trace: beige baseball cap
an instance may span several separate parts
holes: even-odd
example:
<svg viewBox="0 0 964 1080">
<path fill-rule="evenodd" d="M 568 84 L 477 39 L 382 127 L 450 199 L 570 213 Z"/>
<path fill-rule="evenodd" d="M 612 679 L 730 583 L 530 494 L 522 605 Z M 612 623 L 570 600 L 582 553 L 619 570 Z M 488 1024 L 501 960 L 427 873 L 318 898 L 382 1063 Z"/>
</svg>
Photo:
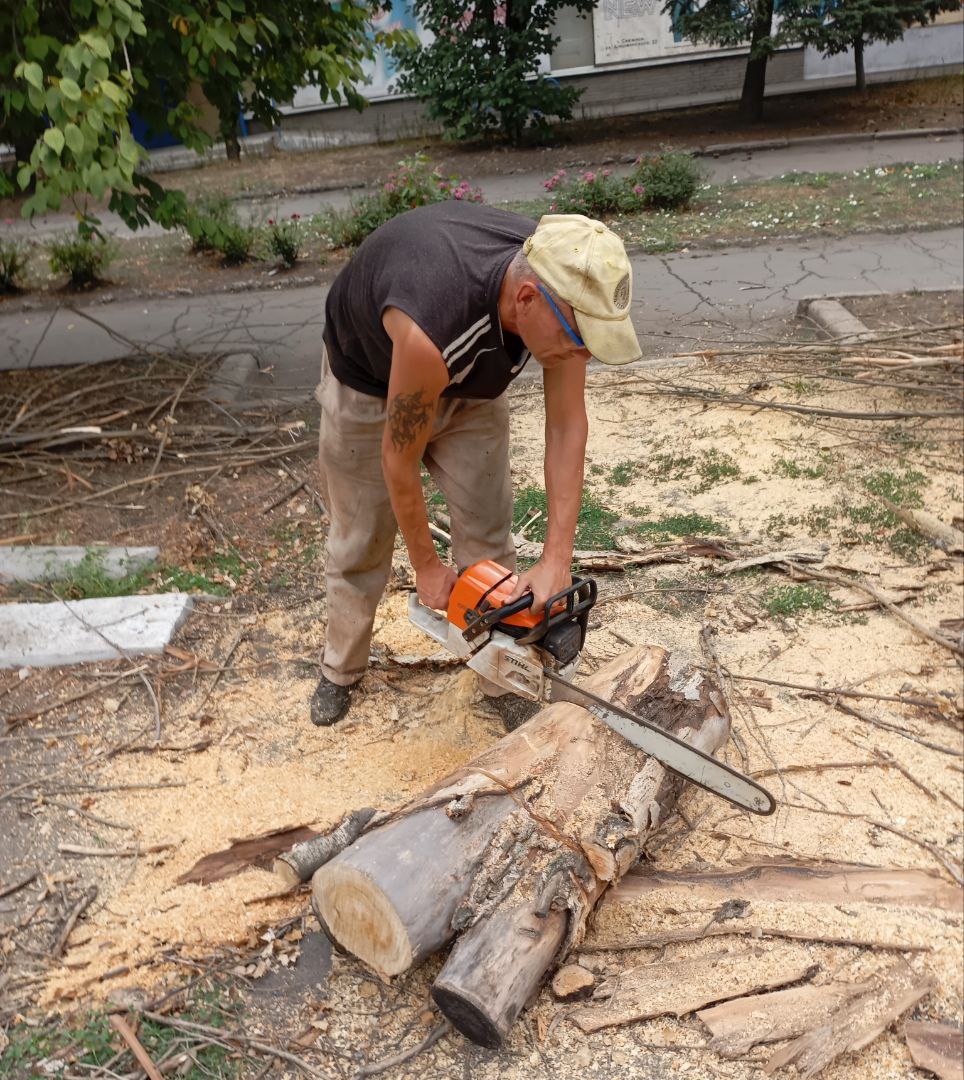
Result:
<svg viewBox="0 0 964 1080">
<path fill-rule="evenodd" d="M 621 365 L 640 359 L 642 352 L 630 316 L 632 289 L 632 269 L 621 239 L 603 223 L 579 214 L 543 216 L 533 234 L 524 241 L 523 250 L 532 269 L 544 283 L 573 308 L 579 333 L 592 355 L 606 364 Z"/>
</svg>

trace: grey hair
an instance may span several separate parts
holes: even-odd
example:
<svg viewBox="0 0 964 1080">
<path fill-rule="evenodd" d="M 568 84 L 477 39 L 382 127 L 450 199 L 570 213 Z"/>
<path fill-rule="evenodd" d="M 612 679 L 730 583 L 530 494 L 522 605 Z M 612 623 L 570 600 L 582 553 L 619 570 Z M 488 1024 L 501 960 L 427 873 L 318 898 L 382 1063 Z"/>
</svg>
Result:
<svg viewBox="0 0 964 1080">
<path fill-rule="evenodd" d="M 541 280 L 532 268 L 524 251 L 520 249 L 513 258 L 510 264 L 510 270 L 513 276 L 517 280 L 534 280 L 542 284 Z"/>
</svg>

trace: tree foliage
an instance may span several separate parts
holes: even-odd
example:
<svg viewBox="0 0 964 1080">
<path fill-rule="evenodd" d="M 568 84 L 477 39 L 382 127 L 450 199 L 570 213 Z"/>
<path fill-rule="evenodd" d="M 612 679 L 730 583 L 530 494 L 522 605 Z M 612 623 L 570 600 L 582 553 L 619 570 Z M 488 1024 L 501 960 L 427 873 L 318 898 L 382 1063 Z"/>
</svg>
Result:
<svg viewBox="0 0 964 1080">
<path fill-rule="evenodd" d="M 571 6 L 584 16 L 594 8 L 593 0 L 413 0 L 421 25 L 434 32 L 435 40 L 427 46 L 404 44 L 394 50 L 401 70 L 399 89 L 424 99 L 429 117 L 440 121 L 448 138 L 462 140 L 497 132 L 517 143 L 528 130 L 543 135 L 554 120 L 568 120 L 581 91 L 564 86 L 540 73 L 540 58 L 550 53 L 560 39 L 552 33 L 558 11 Z"/>
<path fill-rule="evenodd" d="M 198 107 L 187 101 L 191 86 L 198 85 L 219 113 L 221 135 L 237 148 L 237 122 L 242 109 L 269 125 L 279 119 L 278 104 L 289 100 L 301 85 L 315 84 L 324 98 L 363 105 L 355 86 L 362 78 L 362 64 L 382 41 L 397 43 L 400 34 L 373 36 L 369 31 L 370 7 L 354 0 L 169 0 L 162 4 L 130 0 L 21 0 L 0 6 L 0 141 L 14 145 L 18 161 L 17 182 L 22 190 L 33 188 L 23 212 L 28 217 L 71 201 L 87 221 L 87 196 L 100 200 L 109 194 L 110 206 L 135 227 L 152 217 L 168 224 L 181 210 L 178 199 L 137 171 L 143 152 L 131 134 L 129 114 L 136 111 L 155 131 L 167 130 L 184 145 L 199 151 L 211 142 Z"/>
<path fill-rule="evenodd" d="M 740 111 L 745 118 L 753 120 L 762 118 L 767 62 L 776 50 L 797 40 L 793 16 L 800 0 L 785 0 L 779 5 L 780 19 L 774 23 L 775 0 L 666 0 L 663 11 L 671 16 L 674 29 L 685 38 L 731 48 L 749 44 L 750 48 L 741 96 Z"/>
<path fill-rule="evenodd" d="M 877 41 L 890 43 L 901 39 L 907 28 L 914 24 L 923 25 L 933 21 L 943 11 L 954 11 L 960 8 L 959 0 L 822 0 L 805 6 L 795 16 L 796 29 L 801 41 L 817 49 L 826 56 L 835 55 L 850 49 L 854 51 L 856 84 L 862 91 L 866 86 L 863 57 L 865 46 Z"/>
</svg>

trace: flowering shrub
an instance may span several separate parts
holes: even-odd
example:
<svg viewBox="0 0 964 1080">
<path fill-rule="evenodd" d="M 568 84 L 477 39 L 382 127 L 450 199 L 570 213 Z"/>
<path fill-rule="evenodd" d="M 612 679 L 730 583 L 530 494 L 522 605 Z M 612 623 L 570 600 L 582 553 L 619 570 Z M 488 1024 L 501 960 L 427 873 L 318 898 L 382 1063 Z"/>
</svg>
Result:
<svg viewBox="0 0 964 1080">
<path fill-rule="evenodd" d="M 613 176 L 611 170 L 585 171 L 571 178 L 562 168 L 542 184 L 554 197 L 550 207 L 550 213 L 580 213 L 593 218 L 611 214 L 640 212 L 644 206 L 645 191 L 642 186 L 627 179 Z"/>
<path fill-rule="evenodd" d="M 691 154 L 680 151 L 672 151 L 660 155 L 637 158 L 632 181 L 644 187 L 646 206 L 659 209 L 681 210 L 688 207 L 704 179 L 703 170 Z"/>
<path fill-rule="evenodd" d="M 268 230 L 266 236 L 268 246 L 273 255 L 281 259 L 283 265 L 289 268 L 294 266 L 298 259 L 304 239 L 303 231 L 300 222 L 300 217 L 299 213 L 293 213 L 288 220 L 279 221 L 269 218 L 267 222 Z"/>
<path fill-rule="evenodd" d="M 453 199 L 460 201 L 483 202 L 483 197 L 479 188 L 472 188 L 467 181 L 443 176 L 422 154 L 400 161 L 396 169 L 381 183 L 377 192 L 358 201 L 346 213 L 333 213 L 330 218 L 328 231 L 335 246 L 357 246 L 374 230 L 393 217 L 408 210 L 421 206 Z"/>
</svg>

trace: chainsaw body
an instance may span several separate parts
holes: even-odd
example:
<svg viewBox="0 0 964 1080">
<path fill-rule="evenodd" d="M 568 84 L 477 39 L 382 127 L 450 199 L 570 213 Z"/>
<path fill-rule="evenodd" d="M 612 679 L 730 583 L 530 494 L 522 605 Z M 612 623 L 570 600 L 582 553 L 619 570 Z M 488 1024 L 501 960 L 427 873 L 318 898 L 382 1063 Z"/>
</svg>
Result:
<svg viewBox="0 0 964 1080">
<path fill-rule="evenodd" d="M 414 592 L 409 598 L 409 619 L 454 654 L 467 659 L 467 666 L 500 688 L 536 702 L 546 699 L 546 668 L 564 678 L 577 669 L 585 638 L 589 612 L 597 597 L 594 580 L 574 578 L 572 585 L 549 599 L 541 615 L 531 613 L 533 598 L 530 592 L 509 604 L 518 576 L 491 561 L 484 561 L 467 568 L 457 581 L 444 614 L 420 605 Z"/>
</svg>

